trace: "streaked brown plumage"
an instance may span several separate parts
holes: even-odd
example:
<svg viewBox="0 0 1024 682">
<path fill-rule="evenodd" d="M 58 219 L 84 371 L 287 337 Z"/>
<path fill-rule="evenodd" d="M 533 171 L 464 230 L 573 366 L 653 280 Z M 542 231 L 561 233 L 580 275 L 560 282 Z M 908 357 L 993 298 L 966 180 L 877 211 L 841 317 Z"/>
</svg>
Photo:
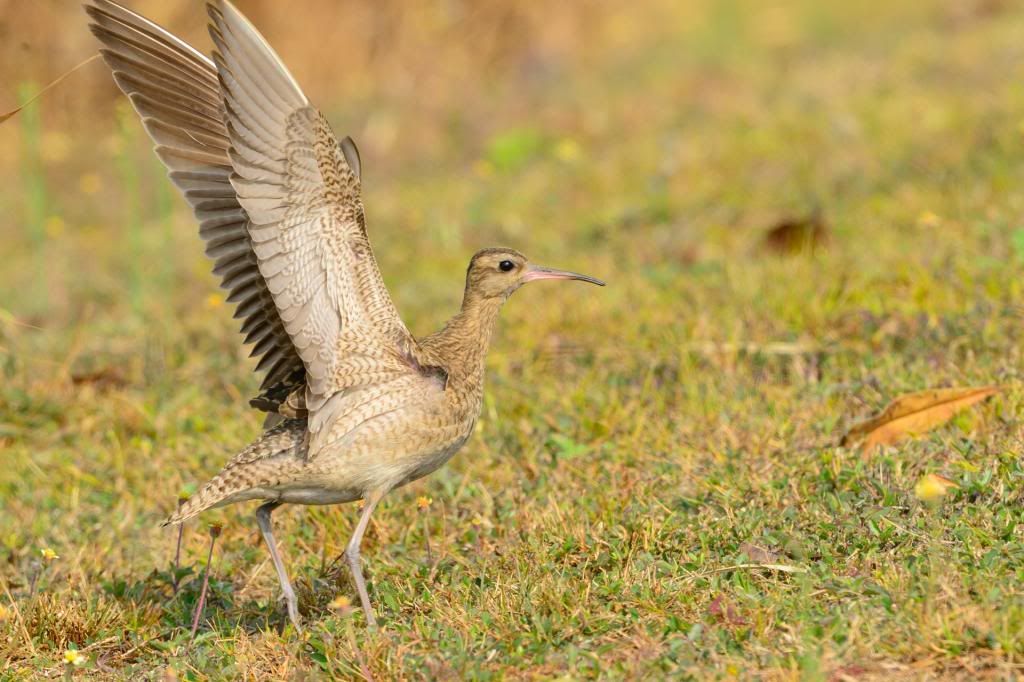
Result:
<svg viewBox="0 0 1024 682">
<path fill-rule="evenodd" d="M 267 500 L 256 513 L 285 594 L 290 619 L 298 626 L 297 603 L 272 536 L 269 513 L 282 503 L 327 504 L 365 499 L 364 511 L 346 551 L 369 625 L 375 623 L 359 562 L 359 545 L 373 508 L 386 492 L 430 473 L 447 461 L 467 440 L 481 409 L 485 356 L 501 304 L 521 285 L 536 279 L 576 279 L 603 284 L 587 276 L 532 265 L 522 254 L 506 248 L 478 251 L 469 265 L 462 309 L 438 333 L 416 341 L 403 324 L 382 281 L 367 236 L 360 192 L 360 158 L 349 137 L 338 143 L 322 114 L 312 106 L 267 43 L 235 8 L 223 0 L 208 6 L 216 52 L 212 61 L 156 25 L 108 0 L 93 0 L 87 10 L 117 84 L 130 97 L 173 180 L 194 210 L 210 257 L 243 323 L 241 330 L 267 376 L 252 405 L 268 413 L 268 429 L 165 522 L 178 524 L 209 508 L 251 499 Z"/>
</svg>

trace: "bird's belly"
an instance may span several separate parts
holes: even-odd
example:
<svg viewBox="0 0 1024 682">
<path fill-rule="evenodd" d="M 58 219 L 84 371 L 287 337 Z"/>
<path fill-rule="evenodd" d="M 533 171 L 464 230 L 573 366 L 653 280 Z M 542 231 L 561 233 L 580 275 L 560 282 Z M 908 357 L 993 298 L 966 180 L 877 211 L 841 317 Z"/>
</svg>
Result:
<svg viewBox="0 0 1024 682">
<path fill-rule="evenodd" d="M 322 505 L 337 504 L 361 499 L 364 495 L 361 491 L 353 489 L 332 489 L 325 487 L 297 487 L 280 491 L 278 500 L 288 503 L 307 505 Z"/>
<path fill-rule="evenodd" d="M 325 452 L 314 461 L 317 472 L 312 478 L 318 482 L 317 490 L 345 491 L 358 490 L 357 498 L 372 490 L 390 490 L 432 473 L 450 459 L 468 440 L 470 429 L 452 427 L 431 432 L 431 439 L 424 438 L 423 432 L 404 433 L 401 437 L 384 439 L 372 438 L 354 438 L 348 448 Z M 433 448 L 423 441 L 434 440 Z"/>
<path fill-rule="evenodd" d="M 468 440 L 468 433 L 448 445 L 434 452 L 408 459 L 402 476 L 394 486 L 399 487 L 423 477 L 432 473 L 445 464 Z"/>
<path fill-rule="evenodd" d="M 475 422 L 475 415 L 447 414 L 443 406 L 430 404 L 409 409 L 395 410 L 364 421 L 338 437 L 344 418 L 331 428 L 336 437 L 318 453 L 314 455 L 312 476 L 321 479 L 329 489 L 356 489 L 363 493 L 373 490 L 390 490 L 422 477 L 436 470 L 452 457 L 467 441 Z"/>
</svg>

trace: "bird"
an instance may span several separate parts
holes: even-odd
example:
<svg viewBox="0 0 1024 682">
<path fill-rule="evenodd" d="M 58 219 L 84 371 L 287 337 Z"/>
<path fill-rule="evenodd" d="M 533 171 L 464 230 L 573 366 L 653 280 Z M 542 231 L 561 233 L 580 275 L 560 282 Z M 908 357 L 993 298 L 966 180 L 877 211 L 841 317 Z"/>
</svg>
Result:
<svg viewBox="0 0 1024 682">
<path fill-rule="evenodd" d="M 178 525 L 209 509 L 246 501 L 260 501 L 255 517 L 277 574 L 291 624 L 301 630 L 297 600 L 274 537 L 270 514 L 283 504 L 320 505 L 362 501 L 362 512 L 344 551 L 369 629 L 377 624 L 361 566 L 360 545 L 373 511 L 386 493 L 436 471 L 466 444 L 482 409 L 486 355 L 502 305 L 521 285 L 540 280 L 579 280 L 604 287 L 604 282 L 584 274 L 537 265 L 513 248 L 486 248 L 473 255 L 467 268 L 461 308 L 434 334 L 416 339 L 405 326 L 384 284 L 368 238 L 361 195 L 361 159 L 350 136 L 338 140 L 323 114 L 312 105 L 278 55 L 245 16 L 227 0 L 208 2 L 209 31 L 216 49 L 210 58 L 151 21 L 111 0 L 89 0 L 86 9 L 103 58 L 139 116 L 173 182 L 194 212 L 206 250 L 242 324 L 240 330 L 265 376 L 251 405 L 267 414 L 262 432 L 162 524 Z"/>
</svg>

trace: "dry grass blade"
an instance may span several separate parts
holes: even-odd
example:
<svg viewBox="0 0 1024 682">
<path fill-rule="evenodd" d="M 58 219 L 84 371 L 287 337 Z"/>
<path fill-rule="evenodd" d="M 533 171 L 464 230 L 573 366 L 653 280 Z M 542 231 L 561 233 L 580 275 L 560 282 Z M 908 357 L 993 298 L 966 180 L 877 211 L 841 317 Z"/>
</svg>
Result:
<svg viewBox="0 0 1024 682">
<path fill-rule="evenodd" d="M 862 442 L 866 450 L 881 445 L 890 445 L 904 438 L 924 433 L 946 422 L 960 411 L 997 393 L 1002 389 L 996 386 L 964 387 L 928 390 L 904 395 L 895 400 L 878 416 L 855 425 L 843 437 L 841 444 L 845 446 Z"/>
<path fill-rule="evenodd" d="M 81 62 L 52 81 L 33 96 L 22 104 L 16 108 L 0 115 L 0 124 L 15 116 L 27 106 L 38 99 L 48 91 L 59 84 L 69 76 L 88 64 L 100 57 L 98 53 Z"/>
<path fill-rule="evenodd" d="M 797 565 L 774 563 L 744 563 L 714 568 L 689 574 L 683 580 L 690 581 L 720 573 L 726 573 L 739 570 L 763 570 L 794 574 L 808 573 L 808 569 Z"/>
</svg>

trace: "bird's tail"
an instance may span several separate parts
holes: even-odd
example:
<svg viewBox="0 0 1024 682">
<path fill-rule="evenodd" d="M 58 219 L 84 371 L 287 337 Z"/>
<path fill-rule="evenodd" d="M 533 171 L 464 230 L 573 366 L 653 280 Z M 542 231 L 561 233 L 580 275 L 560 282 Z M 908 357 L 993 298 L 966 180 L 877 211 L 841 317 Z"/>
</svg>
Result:
<svg viewBox="0 0 1024 682">
<path fill-rule="evenodd" d="M 162 522 L 161 526 L 178 525 L 206 510 L 227 502 L 227 498 L 236 493 L 240 492 L 237 485 L 232 485 L 225 474 L 230 474 L 229 469 L 220 473 L 205 485 L 194 495 L 183 501 L 172 515 Z"/>
<path fill-rule="evenodd" d="M 274 485 L 274 481 L 290 466 L 301 466 L 304 459 L 305 440 L 307 431 L 305 418 L 285 421 L 262 434 L 260 438 L 236 455 L 221 472 L 207 483 L 194 495 L 182 503 L 174 513 L 160 525 L 177 525 L 208 509 L 238 501 L 262 497 L 256 489 L 265 489 Z M 277 456 L 286 456 L 283 460 Z M 252 490 L 252 495 L 245 495 Z"/>
</svg>

